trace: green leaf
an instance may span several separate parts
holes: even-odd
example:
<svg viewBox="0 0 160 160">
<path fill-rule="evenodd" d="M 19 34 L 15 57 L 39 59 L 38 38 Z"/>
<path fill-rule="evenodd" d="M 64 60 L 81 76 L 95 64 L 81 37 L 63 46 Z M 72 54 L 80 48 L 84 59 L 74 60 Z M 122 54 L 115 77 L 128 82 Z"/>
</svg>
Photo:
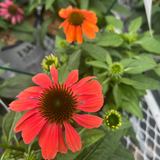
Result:
<svg viewBox="0 0 160 160">
<path fill-rule="evenodd" d="M 85 52 L 86 50 L 88 54 L 95 59 L 100 61 L 105 62 L 106 56 L 106 50 L 101 47 L 91 44 L 87 43 L 82 43 L 81 46 L 83 50 L 84 48 Z"/>
<path fill-rule="evenodd" d="M 10 25 L 6 22 L 4 20 L 0 20 L 0 28 L 6 29 L 5 30 L 9 28 Z"/>
<path fill-rule="evenodd" d="M 102 35 L 102 37 L 95 43 L 100 46 L 105 47 L 111 46 L 116 47 L 120 46 L 123 42 L 123 40 L 121 36 L 115 33 L 107 33 L 109 34 Z"/>
<path fill-rule="evenodd" d="M 80 9 L 84 9 L 87 10 L 89 5 L 89 0 L 81 0 L 79 1 L 80 5 Z"/>
<path fill-rule="evenodd" d="M 12 28 L 17 31 L 31 33 L 38 32 L 38 30 L 32 26 L 29 22 L 25 21 L 22 21 L 22 22 L 13 26 Z"/>
<path fill-rule="evenodd" d="M 119 142 L 122 136 L 123 136 L 124 130 L 118 130 L 114 132 L 107 132 L 105 136 L 96 143 L 89 147 L 84 149 L 74 160 L 104 160 L 102 159 L 106 160 L 109 160 L 109 158 L 113 153 L 119 144 Z"/>
<path fill-rule="evenodd" d="M 0 42 L 0 52 L 5 44 L 5 42 Z"/>
<path fill-rule="evenodd" d="M 145 37 L 136 42 L 139 43 L 143 48 L 143 49 L 147 50 L 146 51 L 158 54 L 160 54 L 160 44 L 156 39 L 149 37 Z"/>
<path fill-rule="evenodd" d="M 86 64 L 91 65 L 91 66 L 100 68 L 104 69 L 108 69 L 108 66 L 104 63 L 100 61 L 88 61 L 90 62 L 86 62 Z"/>
<path fill-rule="evenodd" d="M 3 135 L 7 137 L 7 143 L 9 144 L 12 138 L 16 133 L 14 132 L 14 128 L 17 122 L 21 116 L 21 113 L 20 112 L 16 112 L 12 111 L 8 113 L 7 113 L 4 118 L 3 120 L 2 129 Z"/>
<path fill-rule="evenodd" d="M 160 75 L 160 62 L 155 70 L 154 70 L 159 77 Z"/>
<path fill-rule="evenodd" d="M 118 128 L 120 129 L 123 129 L 128 128 L 132 126 L 132 123 L 128 121 L 128 119 L 127 118 L 123 116 L 121 119 L 122 119 L 122 123 L 121 121 L 122 125 Z"/>
<path fill-rule="evenodd" d="M 154 79 L 147 76 L 142 75 L 138 74 L 139 75 L 132 76 L 130 79 L 126 78 L 122 78 L 121 81 L 122 83 L 133 86 L 135 89 L 142 90 L 147 90 L 145 89 L 153 90 L 160 89 L 160 82 L 159 82 Z"/>
<path fill-rule="evenodd" d="M 120 20 L 119 20 L 113 16 L 106 16 L 107 23 L 110 25 L 113 25 L 115 28 L 120 30 L 121 32 L 123 27 L 123 22 Z"/>
<path fill-rule="evenodd" d="M 143 18 L 139 17 L 135 19 L 130 23 L 128 30 L 129 30 L 129 33 L 136 33 L 139 29 L 142 23 L 142 19 Z"/>
<path fill-rule="evenodd" d="M 70 72 L 69 72 L 67 64 L 63 64 L 58 70 L 58 79 L 59 79 L 61 84 L 65 82 L 67 77 L 68 76 Z"/>
<path fill-rule="evenodd" d="M 46 34 L 48 30 L 48 26 L 51 21 L 53 18 L 54 17 L 51 17 L 49 18 L 44 21 L 43 21 L 40 31 L 40 43 L 43 47 L 43 41 Z"/>
<path fill-rule="evenodd" d="M 68 64 L 69 70 L 71 70 L 78 69 L 80 62 L 81 54 L 81 50 L 78 50 L 76 51 L 69 56 Z"/>
<path fill-rule="evenodd" d="M 139 105 L 139 104 L 135 90 L 132 87 L 124 85 L 120 85 L 120 87 L 123 93 L 123 98 L 122 102 L 120 106 L 124 109 L 130 113 L 131 113 L 137 116 L 142 119 L 143 117 L 141 109 Z"/>
<path fill-rule="evenodd" d="M 130 63 L 128 64 L 126 69 L 125 70 L 126 73 L 135 74 L 141 73 L 149 69 L 151 69 L 157 66 L 156 62 L 155 61 L 150 55 L 146 54 L 142 54 L 138 56 L 133 57 L 135 58 L 131 60 L 129 58 Z"/>
<path fill-rule="evenodd" d="M 45 5 L 45 10 L 51 9 L 49 8 L 52 6 L 55 1 L 56 0 L 46 0 Z"/>
<path fill-rule="evenodd" d="M 107 51 L 106 53 L 106 61 L 108 65 L 111 65 L 112 63 L 112 59 L 109 53 Z"/>
<path fill-rule="evenodd" d="M 58 0 L 57 3 L 58 1 L 58 6 L 61 8 L 68 8 L 66 7 L 70 6 L 70 2 L 67 1 L 69 0 Z"/>
<path fill-rule="evenodd" d="M 82 143 L 82 145 L 83 149 L 87 147 L 88 147 L 96 142 L 101 138 L 104 136 L 105 136 L 105 135 L 104 131 L 96 129 L 85 129 L 82 133 L 82 139 L 81 137 Z"/>
<path fill-rule="evenodd" d="M 121 14 L 128 15 L 130 15 L 129 11 L 124 7 L 120 5 L 117 3 L 116 3 L 113 8 L 113 10 Z"/>
<path fill-rule="evenodd" d="M 128 149 L 127 149 L 123 146 L 119 144 L 119 145 L 116 149 L 114 153 L 112 154 L 108 160 L 135 160 L 133 155 L 131 151 Z"/>
<path fill-rule="evenodd" d="M 34 37 L 33 34 L 29 33 L 21 32 L 14 30 L 13 29 L 12 33 L 15 38 L 21 41 L 24 41 L 33 43 L 37 42 L 36 41 L 35 35 Z"/>
<path fill-rule="evenodd" d="M 0 85 L 0 96 L 6 98 L 14 98 L 22 91 L 29 87 L 34 85 L 33 81 L 32 83 L 32 78 L 31 76 L 23 75 L 20 75 L 16 76 L 12 78 L 10 78 L 6 80 L 1 84 Z"/>
<path fill-rule="evenodd" d="M 114 99 L 116 103 L 117 107 L 119 107 L 121 103 L 123 94 L 118 85 L 119 84 L 115 84 L 113 88 L 113 93 Z"/>
</svg>

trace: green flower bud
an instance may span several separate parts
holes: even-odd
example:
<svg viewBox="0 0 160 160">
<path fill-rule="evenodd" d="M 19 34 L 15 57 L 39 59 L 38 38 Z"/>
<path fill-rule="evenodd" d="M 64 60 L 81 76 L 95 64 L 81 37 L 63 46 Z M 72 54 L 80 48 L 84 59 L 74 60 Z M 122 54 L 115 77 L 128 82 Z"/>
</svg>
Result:
<svg viewBox="0 0 160 160">
<path fill-rule="evenodd" d="M 131 43 L 137 40 L 137 34 L 127 33 L 123 34 L 122 36 L 125 42 L 126 41 L 127 43 Z"/>
<path fill-rule="evenodd" d="M 56 57 L 52 54 L 50 55 L 45 57 L 42 62 L 41 64 L 43 69 L 45 73 L 49 73 L 50 72 L 50 68 L 52 65 L 56 67 L 54 68 L 58 68 L 58 58 Z"/>
<path fill-rule="evenodd" d="M 60 43 L 61 48 L 62 47 L 66 47 L 67 45 L 67 44 L 66 40 L 62 40 Z"/>
<path fill-rule="evenodd" d="M 118 62 L 114 62 L 111 66 L 110 64 L 109 71 L 109 75 L 116 78 L 121 78 L 121 76 L 123 73 L 123 66 Z"/>
<path fill-rule="evenodd" d="M 111 110 L 105 114 L 104 121 L 106 125 L 108 130 L 112 130 L 113 131 L 117 129 L 119 129 L 119 127 L 123 124 L 121 123 L 122 119 L 121 121 L 121 116 L 118 112 L 114 110 Z"/>
</svg>

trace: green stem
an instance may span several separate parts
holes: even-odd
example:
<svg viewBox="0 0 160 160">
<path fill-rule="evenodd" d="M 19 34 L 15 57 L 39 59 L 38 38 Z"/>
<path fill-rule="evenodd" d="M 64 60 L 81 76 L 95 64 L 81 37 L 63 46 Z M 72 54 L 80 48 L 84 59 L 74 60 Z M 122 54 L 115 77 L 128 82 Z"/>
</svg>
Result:
<svg viewBox="0 0 160 160">
<path fill-rule="evenodd" d="M 35 74 L 30 73 L 17 70 L 13 69 L 0 66 L 0 69 L 7 70 L 9 71 L 18 73 L 27 75 L 31 76 L 35 76 Z"/>
<path fill-rule="evenodd" d="M 102 84 L 103 85 L 109 81 L 112 77 L 108 77 Z"/>
<path fill-rule="evenodd" d="M 11 146 L 11 145 L 0 144 L 0 147 L 4 148 L 11 149 L 19 151 L 25 152 L 25 149 L 20 147 Z"/>
<path fill-rule="evenodd" d="M 20 145 L 16 136 L 17 135 L 14 135 L 14 139 L 18 147 L 20 146 Z"/>
<path fill-rule="evenodd" d="M 87 128 L 83 128 L 79 133 L 79 135 L 83 133 L 82 132 Z"/>
<path fill-rule="evenodd" d="M 7 148 L 1 157 L 1 159 L 0 160 L 4 160 L 3 159 L 5 155 L 8 151 L 8 150 Z"/>
<path fill-rule="evenodd" d="M 106 13 L 105 16 L 107 16 L 110 11 L 113 7 L 117 1 L 118 0 L 114 0 L 114 1 L 109 8 Z"/>
</svg>

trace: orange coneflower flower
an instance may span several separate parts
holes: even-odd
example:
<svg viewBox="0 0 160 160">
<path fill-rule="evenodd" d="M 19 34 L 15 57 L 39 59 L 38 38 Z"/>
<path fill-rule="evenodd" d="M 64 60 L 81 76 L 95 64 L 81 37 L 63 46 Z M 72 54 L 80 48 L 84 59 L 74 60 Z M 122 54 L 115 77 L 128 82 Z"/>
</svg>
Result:
<svg viewBox="0 0 160 160">
<path fill-rule="evenodd" d="M 28 144 L 38 135 L 38 140 L 39 144 L 42 149 L 42 154 L 43 158 L 48 160 L 52 159 L 56 156 L 57 152 L 67 153 L 67 144 L 71 151 L 75 152 L 81 149 L 81 138 L 77 132 L 70 123 L 73 121 L 86 128 L 90 129 L 99 127 L 102 123 L 103 119 L 97 116 L 86 114 L 79 114 L 80 110 L 84 112 L 95 112 L 101 109 L 103 102 L 102 87 L 97 80 L 92 80 L 97 77 L 86 77 L 78 81 L 78 70 L 73 70 L 66 79 L 65 83 L 61 84 L 58 83 L 58 72 L 54 66 L 51 66 L 50 72 L 53 82 L 51 81 L 50 77 L 43 73 L 38 74 L 32 78 L 33 82 L 39 86 L 30 87 L 24 91 L 22 91 L 17 97 L 20 99 L 13 101 L 10 105 L 10 109 L 16 111 L 27 111 L 15 126 L 14 131 L 17 132 L 22 131 L 22 136 L 25 143 Z M 65 128 L 65 135 L 66 143 L 64 140 L 62 132 Z"/>
<path fill-rule="evenodd" d="M 66 34 L 66 38 L 68 42 L 72 43 L 74 41 L 78 41 L 76 42 L 81 43 L 83 42 L 83 38 L 82 29 L 86 36 L 91 39 L 95 38 L 95 31 L 98 32 L 99 30 L 99 29 L 95 24 L 97 23 L 97 19 L 96 15 L 93 11 L 89 11 L 77 9 L 73 9 L 70 5 L 67 9 L 61 9 L 59 12 L 59 16 L 66 19 L 59 27 L 60 28 L 64 26 L 64 33 Z"/>
</svg>

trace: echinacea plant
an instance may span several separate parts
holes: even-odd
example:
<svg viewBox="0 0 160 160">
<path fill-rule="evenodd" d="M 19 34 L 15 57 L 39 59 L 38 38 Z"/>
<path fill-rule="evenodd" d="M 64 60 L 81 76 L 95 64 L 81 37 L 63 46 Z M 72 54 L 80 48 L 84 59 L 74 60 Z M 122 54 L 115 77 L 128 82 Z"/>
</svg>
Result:
<svg viewBox="0 0 160 160">
<path fill-rule="evenodd" d="M 63 28 L 56 37 L 55 48 L 57 53 L 45 57 L 41 63 L 44 73 L 38 73 L 32 77 L 33 84 L 19 92 L 16 99 L 9 104 L 10 112 L 3 118 L 3 130 L 2 143 L 0 147 L 7 148 L 0 158 L 20 160 L 52 160 L 97 160 L 119 160 L 134 160 L 133 153 L 123 147 L 120 142 L 124 136 L 132 136 L 136 141 L 136 137 L 131 127 L 130 117 L 135 116 L 143 120 L 143 115 L 139 102 L 146 93 L 146 89 L 151 90 L 160 89 L 159 77 L 160 75 L 160 64 L 155 60 L 156 54 L 160 54 L 159 43 L 155 38 L 151 38 L 149 32 L 144 33 L 139 31 L 142 21 L 141 16 L 129 24 L 127 31 L 123 31 L 124 23 L 120 20 L 111 15 L 105 17 L 107 25 L 101 28 L 101 33 L 97 25 L 97 15 L 92 11 L 69 6 L 59 10 L 59 16 L 65 20 L 58 28 Z M 0 88 L 4 90 L 5 82 Z M 14 133 L 21 132 L 21 135 Z M 96 3 L 101 2 L 103 1 L 96 1 Z"/>
<path fill-rule="evenodd" d="M 9 0 L 5 0 L 4 2 L 0 2 L 0 33 L 3 35 L 8 33 L 8 35 L 12 34 L 16 42 L 16 39 L 20 41 L 36 42 L 36 38 L 33 35 L 33 33 L 37 32 L 37 29 L 34 28 L 34 24 L 31 25 L 30 23 L 26 21 L 26 16 L 24 10 L 24 5 L 17 2 L 17 4 L 15 1 L 15 3 Z M 3 39 L 3 36 L 0 40 L 0 48 L 2 48 L 2 46 L 9 46 L 8 40 L 7 39 Z M 32 14 L 31 11 L 30 14 Z M 11 44 L 14 45 L 14 44 L 15 43 Z M 27 16 L 29 16 L 28 14 Z"/>
</svg>

